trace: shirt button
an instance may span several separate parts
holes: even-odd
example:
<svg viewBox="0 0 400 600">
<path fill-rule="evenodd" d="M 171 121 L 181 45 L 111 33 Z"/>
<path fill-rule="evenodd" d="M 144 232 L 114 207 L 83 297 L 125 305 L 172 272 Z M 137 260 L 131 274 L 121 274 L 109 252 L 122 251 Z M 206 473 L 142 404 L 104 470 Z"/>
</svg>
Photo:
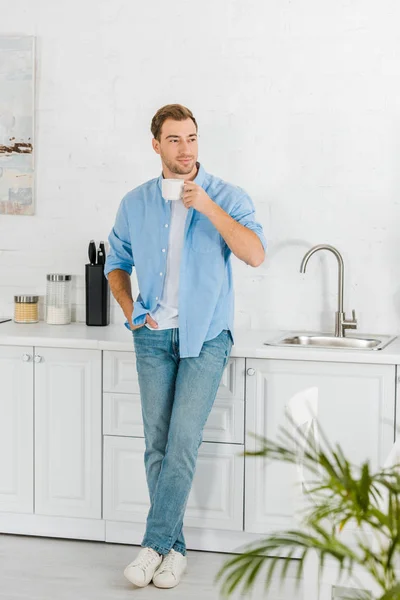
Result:
<svg viewBox="0 0 400 600">
<path fill-rule="evenodd" d="M 155 297 L 156 300 L 160 299 L 158 298 L 160 297 Z"/>
<path fill-rule="evenodd" d="M 165 224 L 165 228 L 168 228 L 168 224 Z"/>
<path fill-rule="evenodd" d="M 165 252 L 167 250 L 164 248 L 163 247 L 162 252 Z"/>
<path fill-rule="evenodd" d="M 160 276 L 164 275 L 162 274 L 164 273 L 160 272 Z"/>
</svg>

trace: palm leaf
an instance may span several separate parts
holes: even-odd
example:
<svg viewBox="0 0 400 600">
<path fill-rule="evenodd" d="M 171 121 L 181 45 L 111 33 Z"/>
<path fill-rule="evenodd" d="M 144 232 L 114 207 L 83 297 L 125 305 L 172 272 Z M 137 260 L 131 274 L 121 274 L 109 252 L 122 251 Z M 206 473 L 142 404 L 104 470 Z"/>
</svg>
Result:
<svg viewBox="0 0 400 600">
<path fill-rule="evenodd" d="M 399 600 L 400 598 L 400 583 L 396 583 L 392 588 L 385 592 L 383 596 L 381 596 L 379 600 Z"/>
<path fill-rule="evenodd" d="M 301 429 L 296 431 L 297 439 L 291 429 L 280 428 L 276 441 L 252 434 L 259 446 L 257 450 L 244 452 L 243 456 L 257 456 L 269 461 L 277 461 L 295 465 L 299 462 L 296 447 L 301 436 L 304 442 L 302 465 L 312 480 L 307 482 L 307 494 L 312 500 L 303 512 L 304 527 L 272 534 L 259 542 L 244 547 L 239 555 L 228 560 L 217 573 L 216 581 L 222 582 L 222 591 L 228 595 L 241 585 L 245 591 L 249 591 L 258 577 L 264 572 L 266 590 L 270 586 L 273 575 L 278 571 L 281 581 L 286 577 L 290 559 L 295 556 L 297 560 L 296 578 L 298 582 L 302 576 L 305 562 L 310 552 L 317 552 L 322 570 L 328 558 L 336 561 L 340 572 L 351 576 L 355 566 L 361 567 L 372 576 L 385 594 L 379 600 L 400 600 L 400 584 L 397 584 L 394 566 L 400 559 L 400 471 L 392 467 L 372 472 L 367 460 L 359 467 L 352 465 L 338 445 L 332 447 L 317 423 L 322 444 L 318 447 Z M 354 543 L 351 548 L 344 542 L 343 531 L 351 526 L 356 528 Z M 371 536 L 380 542 L 377 548 L 371 548 Z"/>
</svg>

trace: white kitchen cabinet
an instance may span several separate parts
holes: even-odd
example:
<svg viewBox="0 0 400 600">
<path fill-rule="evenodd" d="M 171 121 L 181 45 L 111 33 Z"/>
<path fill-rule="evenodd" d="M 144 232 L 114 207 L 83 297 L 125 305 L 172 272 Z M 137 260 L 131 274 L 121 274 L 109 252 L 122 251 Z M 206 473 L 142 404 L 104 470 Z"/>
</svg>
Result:
<svg viewBox="0 0 400 600">
<path fill-rule="evenodd" d="M 1 384 L 0 401 L 0 512 L 33 513 L 33 491 L 34 487 L 33 478 L 33 364 L 32 359 L 33 347 L 0 346 L 0 380 Z"/>
<path fill-rule="evenodd" d="M 101 401 L 101 352 L 97 350 L 46 348 L 35 347 L 35 514 L 71 517 L 101 518 L 101 474 L 102 452 Z"/>
<path fill-rule="evenodd" d="M 390 365 L 278 360 L 246 359 L 246 450 L 252 451 L 259 447 L 251 432 L 274 439 L 279 427 L 285 424 L 284 410 L 290 398 L 299 392 L 313 386 L 317 387 L 319 396 L 318 419 L 330 442 L 340 444 L 348 458 L 356 465 L 369 458 L 372 469 L 382 465 L 394 440 L 395 398 L 395 367 Z M 245 457 L 245 532 L 265 533 L 292 526 L 293 504 L 293 466 L 284 464 L 267 462 L 261 457 Z"/>
<path fill-rule="evenodd" d="M 90 350 L 79 349 L 80 339 L 76 339 L 76 349 L 45 348 L 50 331 L 43 323 L 44 336 L 41 347 L 12 346 L 7 337 L 0 348 L 0 532 L 105 540 L 118 543 L 140 543 L 149 506 L 144 466 L 144 442 L 139 388 L 133 350 L 101 351 L 97 342 Z M 291 351 L 291 356 L 301 356 L 302 360 L 252 359 L 231 357 L 224 372 L 214 405 L 207 421 L 185 517 L 188 547 L 230 552 L 262 535 L 293 524 L 293 472 L 290 466 L 268 463 L 261 458 L 240 456 L 245 447 L 251 451 L 258 447 L 250 432 L 273 438 L 284 421 L 284 408 L 293 395 L 314 385 L 319 389 L 319 421 L 331 442 L 339 442 L 355 464 L 369 457 L 373 469 L 382 463 L 394 439 L 396 409 L 396 367 L 392 365 L 362 364 L 303 360 L 309 354 Z M 39 343 L 39 336 L 16 341 Z M 85 341 L 88 332 L 82 324 Z"/>
<path fill-rule="evenodd" d="M 242 456 L 243 446 L 232 444 L 204 443 L 200 447 L 192 489 L 188 500 L 184 524 L 188 526 L 239 531 L 243 531 L 243 477 L 244 461 Z M 119 521 L 145 523 L 149 507 L 149 502 L 144 463 L 145 442 L 143 438 L 135 438 L 111 436 L 104 437 L 104 518 L 111 521 Z"/>
<path fill-rule="evenodd" d="M 196 467 L 196 473 L 186 509 L 185 526 L 243 531 L 243 496 L 244 458 L 240 455 L 244 448 L 244 403 L 245 359 L 231 357 L 224 371 L 214 404 L 205 427 Z M 134 352 L 103 351 L 103 423 L 104 443 L 103 518 L 109 521 L 139 523 L 145 523 L 149 507 L 149 501 L 144 463 L 144 453 L 145 447 L 139 387 Z"/>
</svg>

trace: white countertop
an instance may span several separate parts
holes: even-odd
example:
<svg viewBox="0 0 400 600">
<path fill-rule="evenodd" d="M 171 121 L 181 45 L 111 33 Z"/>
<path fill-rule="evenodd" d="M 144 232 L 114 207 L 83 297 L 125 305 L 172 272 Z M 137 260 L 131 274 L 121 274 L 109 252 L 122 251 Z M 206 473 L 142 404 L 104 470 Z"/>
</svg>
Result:
<svg viewBox="0 0 400 600">
<path fill-rule="evenodd" d="M 100 327 L 88 326 L 84 323 L 72 323 L 68 325 L 49 325 L 44 322 L 33 324 L 19 324 L 12 322 L 0 323 L 0 345 L 36 346 L 49 347 L 79 348 L 103 350 L 134 351 L 132 337 L 129 331 L 123 324 Z M 342 362 L 388 364 L 400 364 L 400 337 L 395 340 L 382 350 L 359 350 L 327 349 L 300 347 L 281 347 L 264 345 L 264 343 L 276 339 L 279 334 L 285 332 L 262 330 L 245 330 L 235 329 L 235 343 L 232 349 L 232 357 L 257 358 L 268 358 L 298 360 L 309 360 L 329 362 Z"/>
</svg>

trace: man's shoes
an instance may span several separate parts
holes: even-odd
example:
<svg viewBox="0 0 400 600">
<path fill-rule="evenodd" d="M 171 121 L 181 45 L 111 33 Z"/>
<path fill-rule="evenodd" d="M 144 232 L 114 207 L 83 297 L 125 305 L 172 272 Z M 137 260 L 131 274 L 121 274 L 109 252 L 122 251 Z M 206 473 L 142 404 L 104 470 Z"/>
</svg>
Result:
<svg viewBox="0 0 400 600">
<path fill-rule="evenodd" d="M 186 571 L 187 565 L 187 557 L 174 550 L 172 548 L 169 553 L 164 557 L 161 564 L 154 573 L 153 582 L 156 587 L 163 588 L 172 588 L 179 584 L 182 574 Z"/>
<path fill-rule="evenodd" d="M 139 587 L 144 587 L 148 585 L 152 579 L 157 567 L 159 567 L 164 557 L 151 548 L 145 546 L 139 553 L 135 560 L 128 564 L 124 571 L 124 575 L 130 582 Z"/>
</svg>

